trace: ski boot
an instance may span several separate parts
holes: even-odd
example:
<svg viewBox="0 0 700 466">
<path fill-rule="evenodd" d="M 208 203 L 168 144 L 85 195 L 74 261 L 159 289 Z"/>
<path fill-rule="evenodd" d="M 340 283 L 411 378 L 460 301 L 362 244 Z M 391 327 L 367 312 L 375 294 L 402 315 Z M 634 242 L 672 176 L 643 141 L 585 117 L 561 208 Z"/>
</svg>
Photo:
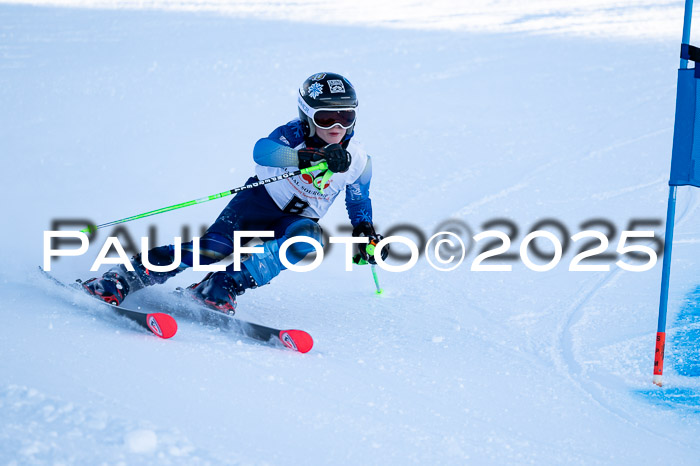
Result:
<svg viewBox="0 0 700 466">
<path fill-rule="evenodd" d="M 93 278 L 81 283 L 84 289 L 91 295 L 106 302 L 117 306 L 121 304 L 129 291 L 129 285 L 125 279 L 115 272 L 107 272 L 100 278 Z"/>
<path fill-rule="evenodd" d="M 209 273 L 201 282 L 191 285 L 185 290 L 191 297 L 210 308 L 233 316 L 236 308 L 236 296 L 244 293 L 246 289 L 253 289 L 268 283 L 282 271 L 282 266 L 278 258 L 279 247 L 276 239 L 263 243 L 263 252 L 249 255 L 241 260 L 241 266 L 239 271 L 232 270 L 232 264 L 224 271 Z"/>
<path fill-rule="evenodd" d="M 246 289 L 258 287 L 252 276 L 243 268 L 238 272 L 230 272 L 226 271 L 212 272 L 206 275 L 202 281 L 191 285 L 185 290 L 187 294 L 197 301 L 211 309 L 233 316 L 237 307 L 236 296 L 244 293 Z"/>
<path fill-rule="evenodd" d="M 89 294 L 110 304 L 120 305 L 129 293 L 137 291 L 151 284 L 149 280 L 148 273 L 140 263 L 132 259 L 132 264 L 134 267 L 134 271 L 128 271 L 124 265 L 119 265 L 112 268 L 103 274 L 101 278 L 92 278 L 84 282 L 77 280 Z"/>
</svg>

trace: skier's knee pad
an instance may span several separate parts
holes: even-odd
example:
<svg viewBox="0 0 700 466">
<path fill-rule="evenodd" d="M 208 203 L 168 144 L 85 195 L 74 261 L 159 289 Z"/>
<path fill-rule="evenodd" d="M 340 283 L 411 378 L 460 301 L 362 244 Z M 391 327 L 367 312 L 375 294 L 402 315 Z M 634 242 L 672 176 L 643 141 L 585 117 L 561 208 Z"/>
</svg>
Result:
<svg viewBox="0 0 700 466">
<path fill-rule="evenodd" d="M 323 236 L 321 227 L 315 221 L 308 219 L 302 219 L 291 224 L 285 231 L 285 235 L 277 241 L 280 246 L 288 239 L 299 236 L 304 236 L 309 237 L 317 241 L 323 246 Z M 305 241 L 301 241 L 293 244 L 287 249 L 286 256 L 290 263 L 295 264 L 301 261 L 310 253 L 315 251 L 315 247 Z"/>
<path fill-rule="evenodd" d="M 322 242 L 322 230 L 319 224 L 315 221 L 306 218 L 302 218 L 293 222 L 284 230 L 284 235 L 287 239 L 296 236 L 306 236 L 311 237 L 320 242 Z"/>
</svg>

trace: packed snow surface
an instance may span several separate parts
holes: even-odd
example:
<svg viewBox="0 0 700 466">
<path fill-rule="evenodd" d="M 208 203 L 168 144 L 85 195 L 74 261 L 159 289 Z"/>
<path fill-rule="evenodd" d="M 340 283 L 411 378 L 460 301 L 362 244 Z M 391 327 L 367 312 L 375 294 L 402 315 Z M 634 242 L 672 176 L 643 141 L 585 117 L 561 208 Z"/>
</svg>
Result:
<svg viewBox="0 0 700 466">
<path fill-rule="evenodd" d="M 683 15 L 684 2 L 676 0 L 538 0 L 523 1 L 481 0 L 460 1 L 456 0 L 408 1 L 391 0 L 378 2 L 371 0 L 354 0 L 350 6 L 322 0 L 280 1 L 258 0 L 5 0 L 1 3 L 92 8 L 210 12 L 232 17 L 280 20 L 318 24 L 365 26 L 401 29 L 466 31 L 485 33 L 503 32 L 512 33 L 546 34 L 643 39 L 678 39 L 680 29 L 679 22 Z"/>
<path fill-rule="evenodd" d="M 700 455 L 700 359 L 698 355 L 700 244 L 700 198 L 696 188 L 679 188 L 664 388 L 651 385 L 661 263 L 644 272 L 625 271 L 615 262 L 644 263 L 615 253 L 623 230 L 655 230 L 655 238 L 638 243 L 660 250 L 666 211 L 682 9 L 680 2 L 442 2 L 427 11 L 422 2 L 358 2 L 356 7 L 326 2 L 65 2 L 0 3 L 0 189 L 3 217 L 0 284 L 0 463 L 5 464 L 661 464 L 696 464 Z M 307 76 L 320 71 L 341 72 L 355 84 L 360 102 L 356 135 L 373 157 L 372 199 L 377 230 L 421 241 L 444 229 L 456 232 L 469 248 L 463 263 L 450 272 L 438 272 L 423 256 L 411 270 L 399 273 L 377 270 L 384 294 L 377 296 L 368 266 L 344 272 L 343 251 L 334 245 L 318 269 L 305 273 L 285 272 L 271 283 L 239 297 L 239 317 L 272 326 L 307 330 L 315 339 L 314 349 L 304 356 L 180 318 L 177 336 L 162 341 L 83 297 L 57 287 L 36 273 L 43 260 L 43 234 L 57 220 L 105 222 L 238 187 L 253 173 L 252 148 L 257 139 L 296 116 L 296 89 Z M 66 281 L 97 275 L 89 269 L 110 233 L 139 250 L 139 238 L 150 235 L 159 244 L 200 233 L 227 203 L 218 200 L 98 232 L 85 255 L 52 260 L 53 274 Z M 549 271 L 535 272 L 519 257 L 521 243 L 530 230 L 550 230 L 564 245 L 561 261 Z M 609 240 L 605 260 L 582 264 L 610 266 L 608 270 L 575 272 L 568 267 L 590 237 L 576 242 L 569 238 L 584 230 L 600 230 Z M 483 264 L 512 266 L 510 271 L 473 271 L 470 267 L 492 237 L 475 243 L 473 235 L 496 228 L 511 237 L 509 254 Z M 203 272 L 187 271 L 164 285 L 128 297 L 125 306 L 142 307 L 202 278 Z M 342 198 L 321 223 L 330 236 L 348 235 Z M 552 242 L 540 237 L 528 249 L 535 266 L 548 263 L 531 252 L 552 256 Z"/>
</svg>

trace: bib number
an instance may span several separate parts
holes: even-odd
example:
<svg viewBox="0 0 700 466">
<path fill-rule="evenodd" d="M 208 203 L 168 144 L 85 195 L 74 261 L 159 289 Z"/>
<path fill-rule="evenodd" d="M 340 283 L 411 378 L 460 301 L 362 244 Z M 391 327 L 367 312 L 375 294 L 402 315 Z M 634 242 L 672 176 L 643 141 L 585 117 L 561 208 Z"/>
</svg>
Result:
<svg viewBox="0 0 700 466">
<path fill-rule="evenodd" d="M 291 200 L 287 204 L 283 210 L 283 212 L 290 214 L 299 215 L 307 208 L 309 207 L 309 203 L 301 199 L 294 195 Z"/>
</svg>

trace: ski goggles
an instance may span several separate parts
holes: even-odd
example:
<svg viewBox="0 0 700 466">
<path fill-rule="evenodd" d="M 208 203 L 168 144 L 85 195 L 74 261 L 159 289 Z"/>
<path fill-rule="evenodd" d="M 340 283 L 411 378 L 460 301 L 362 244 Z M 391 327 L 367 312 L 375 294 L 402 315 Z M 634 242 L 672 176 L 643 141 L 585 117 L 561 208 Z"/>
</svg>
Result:
<svg viewBox="0 0 700 466">
<path fill-rule="evenodd" d="M 331 110 L 323 109 L 314 111 L 312 117 L 314 123 L 318 128 L 325 129 L 329 129 L 337 125 L 346 130 L 350 128 L 355 123 L 356 117 L 356 113 L 354 109 L 350 108 L 348 109 L 338 109 Z"/>
<path fill-rule="evenodd" d="M 352 127 L 356 120 L 356 112 L 355 108 L 349 107 L 329 108 L 315 109 L 308 106 L 300 96 L 299 100 L 300 106 L 305 114 L 309 117 L 318 128 L 325 129 L 329 129 L 337 125 L 346 130 Z"/>
</svg>

